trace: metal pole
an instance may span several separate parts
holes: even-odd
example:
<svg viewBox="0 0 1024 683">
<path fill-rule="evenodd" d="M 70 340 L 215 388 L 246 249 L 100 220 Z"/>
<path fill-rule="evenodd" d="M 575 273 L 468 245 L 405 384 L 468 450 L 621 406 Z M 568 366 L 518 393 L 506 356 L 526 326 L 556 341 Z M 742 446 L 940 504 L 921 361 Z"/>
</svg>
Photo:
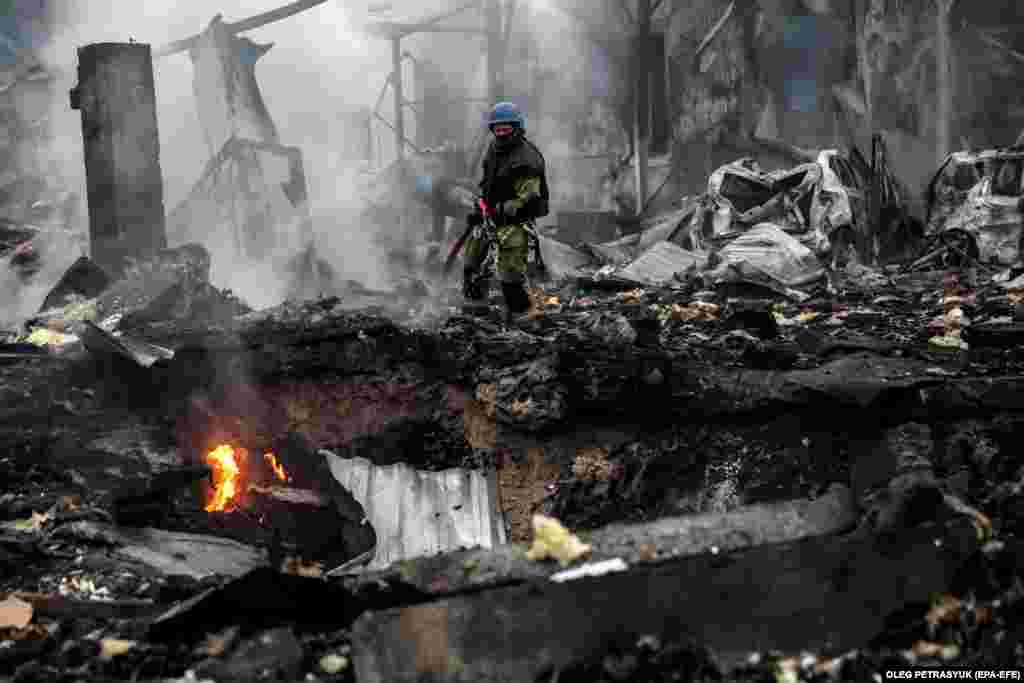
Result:
<svg viewBox="0 0 1024 683">
<path fill-rule="evenodd" d="M 487 0 L 486 11 L 487 55 L 488 89 L 488 95 L 492 104 L 505 98 L 502 80 L 504 55 L 502 54 L 503 40 L 501 27 L 502 15 L 500 0 Z"/>
<path fill-rule="evenodd" d="M 651 68 L 651 0 L 639 0 L 637 11 L 638 30 L 637 35 L 637 46 L 635 51 L 633 80 L 636 85 L 634 120 L 636 193 L 636 210 L 638 216 L 644 212 L 648 191 L 648 156 L 650 136 L 650 113 L 649 109 Z"/>
<path fill-rule="evenodd" d="M 392 87 L 394 95 L 394 128 L 397 160 L 404 161 L 405 132 L 403 111 L 404 107 L 404 96 L 403 91 L 401 41 L 400 37 L 394 37 L 392 41 L 392 62 L 393 66 Z"/>
<path fill-rule="evenodd" d="M 954 0 L 937 0 L 936 5 L 937 14 L 936 41 L 936 89 L 937 93 L 936 142 L 936 162 L 940 165 L 949 152 L 951 127 L 953 94 L 950 67 L 950 22 L 949 17 Z"/>
</svg>

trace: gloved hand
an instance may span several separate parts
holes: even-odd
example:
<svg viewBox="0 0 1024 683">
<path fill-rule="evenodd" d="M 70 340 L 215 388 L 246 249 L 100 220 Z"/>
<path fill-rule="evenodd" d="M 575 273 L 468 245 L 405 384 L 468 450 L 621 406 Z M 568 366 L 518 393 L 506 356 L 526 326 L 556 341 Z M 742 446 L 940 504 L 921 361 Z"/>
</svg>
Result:
<svg viewBox="0 0 1024 683">
<path fill-rule="evenodd" d="M 509 218 L 514 218 L 520 209 L 517 201 L 513 200 L 507 200 L 501 204 L 501 212 L 504 217 Z"/>
<path fill-rule="evenodd" d="M 471 228 L 481 225 L 483 222 L 483 218 L 482 214 L 478 211 L 474 211 L 467 216 L 467 226 Z"/>
</svg>

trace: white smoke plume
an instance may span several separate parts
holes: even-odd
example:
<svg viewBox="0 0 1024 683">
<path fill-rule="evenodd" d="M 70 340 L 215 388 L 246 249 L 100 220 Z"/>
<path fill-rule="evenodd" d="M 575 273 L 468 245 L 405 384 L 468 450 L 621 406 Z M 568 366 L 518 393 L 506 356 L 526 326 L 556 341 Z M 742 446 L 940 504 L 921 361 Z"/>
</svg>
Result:
<svg viewBox="0 0 1024 683">
<path fill-rule="evenodd" d="M 383 259 L 374 252 L 370 233 L 354 219 L 361 205 L 351 164 L 342 160 L 345 112 L 372 105 L 390 69 L 388 44 L 361 31 L 361 24 L 368 15 L 365 7 L 332 0 L 300 14 L 244 34 L 256 42 L 275 44 L 256 66 L 257 80 L 283 144 L 302 149 L 311 205 L 321 252 L 342 277 L 379 284 Z M 110 0 L 104 3 L 70 3 L 58 10 L 56 34 L 41 56 L 58 78 L 49 119 L 54 143 L 48 151 L 55 175 L 85 199 L 85 177 L 79 112 L 70 109 L 67 92 L 77 81 L 77 48 L 96 42 L 142 42 L 157 47 L 201 32 L 217 12 L 229 23 L 281 6 L 281 0 L 224 0 L 214 3 L 201 0 L 154 1 Z M 187 195 L 212 153 L 204 141 L 192 88 L 193 67 L 186 52 L 155 60 L 154 68 L 165 208 L 168 213 Z M 284 294 L 286 275 L 265 264 L 239 264 L 230 245 L 208 244 L 214 259 L 213 282 L 229 288 L 256 306 L 275 304 Z"/>
<path fill-rule="evenodd" d="M 391 67 L 390 44 L 365 29 L 374 20 L 415 20 L 465 4 L 454 0 L 382 2 L 331 0 L 311 10 L 244 34 L 258 43 L 275 43 L 256 66 L 257 80 L 283 144 L 302 149 L 318 249 L 342 279 L 357 280 L 372 288 L 386 287 L 389 273 L 384 248 L 358 216 L 364 205 L 357 187 L 355 165 L 343 159 L 344 135 L 351 134 L 344 113 L 374 105 Z M 71 109 L 67 92 L 77 84 L 77 49 L 90 43 L 136 41 L 157 47 L 201 32 L 218 12 L 228 24 L 283 5 L 285 0 L 151 0 L 109 0 L 103 3 L 57 3 L 56 32 L 41 56 L 57 80 L 48 119 L 54 142 L 47 151 L 54 179 L 82 197 L 81 229 L 85 231 L 85 179 L 80 113 Z M 599 179 L 564 171 L 557 159 L 574 153 L 572 123 L 595 115 L 588 97 L 589 67 L 583 57 L 591 47 L 575 19 L 539 0 L 522 4 L 513 32 L 528 31 L 534 57 L 526 72 L 519 66 L 505 74 L 511 90 L 528 88 L 540 76 L 549 80 L 543 91 L 542 112 L 528 121 L 528 131 L 548 157 L 554 209 L 592 195 Z M 192 64 L 187 54 L 181 53 L 154 61 L 165 209 L 170 212 L 187 194 L 213 152 L 204 141 L 192 88 Z M 403 50 L 434 62 L 445 73 L 445 81 L 466 96 L 480 98 L 486 94 L 483 37 L 420 34 L 403 41 Z M 258 307 L 276 304 L 285 293 L 288 276 L 269 264 L 239 264 L 232 245 L 207 243 L 213 257 L 213 280 Z M 391 155 L 391 133 L 378 124 L 375 133 L 385 158 Z M 472 129 L 489 103 L 477 99 L 464 119 Z M 480 13 L 468 12 L 448 23 L 460 25 L 483 25 Z M 59 270 L 38 278 L 36 288 L 43 292 L 59 277 Z M 389 92 L 383 99 L 382 115 L 391 119 Z M 415 129 L 415 115 L 407 114 L 407 129 Z M 468 130 L 463 143 L 482 131 Z"/>
</svg>

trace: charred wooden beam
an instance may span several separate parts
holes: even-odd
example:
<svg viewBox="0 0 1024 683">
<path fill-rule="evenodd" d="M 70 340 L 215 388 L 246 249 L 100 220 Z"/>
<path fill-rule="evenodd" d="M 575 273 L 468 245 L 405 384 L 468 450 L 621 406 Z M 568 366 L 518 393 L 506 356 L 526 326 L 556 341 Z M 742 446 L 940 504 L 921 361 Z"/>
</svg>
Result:
<svg viewBox="0 0 1024 683">
<path fill-rule="evenodd" d="M 167 246 L 152 59 L 150 45 L 131 43 L 97 43 L 78 49 L 78 85 L 71 92 L 71 107 L 81 112 L 86 172 L 92 258 L 102 268 L 113 274 L 122 272 L 127 258 L 147 259 Z"/>
</svg>

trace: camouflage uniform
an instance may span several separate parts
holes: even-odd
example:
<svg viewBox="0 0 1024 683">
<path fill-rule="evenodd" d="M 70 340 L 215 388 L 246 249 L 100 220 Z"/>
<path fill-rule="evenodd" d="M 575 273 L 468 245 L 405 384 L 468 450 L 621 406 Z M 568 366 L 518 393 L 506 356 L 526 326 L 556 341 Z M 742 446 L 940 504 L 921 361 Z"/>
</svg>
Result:
<svg viewBox="0 0 1024 683">
<path fill-rule="evenodd" d="M 495 237 L 498 247 L 497 267 L 499 278 L 504 282 L 522 282 L 527 272 L 529 249 L 528 221 L 524 221 L 498 226 Z M 531 198 L 540 194 L 541 180 L 537 177 L 520 178 L 514 183 L 515 201 L 518 205 L 516 209 L 521 210 Z M 486 255 L 486 241 L 471 237 L 467 244 L 465 253 L 467 266 L 476 272 L 479 268 Z"/>
<path fill-rule="evenodd" d="M 492 143 L 484 160 L 484 178 L 480 184 L 484 199 L 495 213 L 496 234 L 491 237 L 497 241 L 497 272 L 509 311 L 517 314 L 529 309 L 529 299 L 525 288 L 530 246 L 530 236 L 528 232 L 534 218 L 546 214 L 548 194 L 543 157 L 533 144 L 520 134 L 510 144 L 503 148 Z M 487 255 L 488 238 L 477 239 L 475 235 L 466 243 L 464 280 L 467 299 L 483 299 L 486 294 L 478 279 L 487 275 L 480 272 L 481 265 Z M 515 211 L 510 218 L 503 213 L 511 208 Z"/>
</svg>

